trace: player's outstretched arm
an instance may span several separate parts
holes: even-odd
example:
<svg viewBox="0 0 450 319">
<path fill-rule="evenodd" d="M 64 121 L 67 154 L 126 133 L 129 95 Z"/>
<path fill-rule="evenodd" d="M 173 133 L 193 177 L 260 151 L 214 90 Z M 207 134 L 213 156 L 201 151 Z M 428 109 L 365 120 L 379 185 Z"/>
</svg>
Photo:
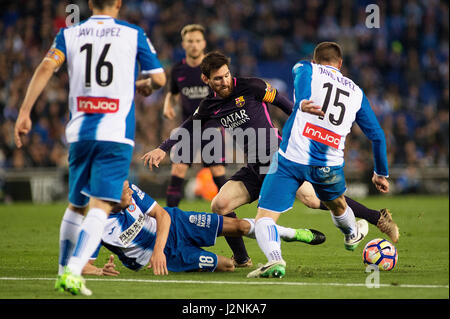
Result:
<svg viewBox="0 0 450 319">
<path fill-rule="evenodd" d="M 156 238 L 154 247 L 153 251 L 148 268 L 153 268 L 154 275 L 168 275 L 168 272 L 166 258 L 164 251 L 170 229 L 171 221 L 170 215 L 158 203 L 148 214 L 156 219 L 157 223 Z"/>
<path fill-rule="evenodd" d="M 110 255 L 108 262 L 105 264 L 103 268 L 99 268 L 97 267 L 93 264 L 95 260 L 89 260 L 87 264 L 85 266 L 82 271 L 82 275 L 87 275 L 108 276 L 117 276 L 121 273 L 115 269 L 114 259 L 114 255 Z"/>
<path fill-rule="evenodd" d="M 57 68 L 57 64 L 52 60 L 48 58 L 45 58 L 36 69 L 29 85 L 23 102 L 16 121 L 14 133 L 15 139 L 15 143 L 18 148 L 22 147 L 22 137 L 27 134 L 28 134 L 31 129 L 32 125 L 30 114 L 34 104 L 41 93 L 46 86 L 49 80 Z"/>
<path fill-rule="evenodd" d="M 165 158 L 166 154 L 167 153 L 159 148 L 157 148 L 143 155 L 140 159 L 144 161 L 144 166 L 148 166 L 151 171 L 152 171 L 153 165 L 157 167 L 159 167 L 159 163 Z"/>
<path fill-rule="evenodd" d="M 193 135 L 193 120 L 202 120 L 202 118 L 199 114 L 195 113 L 189 117 L 176 129 L 172 131 L 170 137 L 160 144 L 158 148 L 145 154 L 145 155 L 141 157 L 141 160 L 144 160 L 144 166 L 148 165 L 151 171 L 154 164 L 158 168 L 160 163 L 164 158 L 166 153 L 179 141 L 183 138 L 184 134 L 179 134 L 179 130 L 188 130 L 191 139 Z M 206 123 L 207 119 L 201 123 Z"/>
</svg>

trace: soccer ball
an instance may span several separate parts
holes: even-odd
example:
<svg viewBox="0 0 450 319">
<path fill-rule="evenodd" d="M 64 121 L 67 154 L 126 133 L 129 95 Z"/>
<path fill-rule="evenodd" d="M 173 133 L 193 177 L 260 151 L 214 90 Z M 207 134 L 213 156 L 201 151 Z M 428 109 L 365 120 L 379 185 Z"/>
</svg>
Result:
<svg viewBox="0 0 450 319">
<path fill-rule="evenodd" d="M 384 239 L 377 238 L 372 240 L 367 243 L 363 250 L 363 262 L 366 264 L 370 264 L 377 265 L 380 270 L 384 270 L 388 271 L 393 269 L 397 263 L 398 256 L 396 247 L 388 241 Z"/>
</svg>

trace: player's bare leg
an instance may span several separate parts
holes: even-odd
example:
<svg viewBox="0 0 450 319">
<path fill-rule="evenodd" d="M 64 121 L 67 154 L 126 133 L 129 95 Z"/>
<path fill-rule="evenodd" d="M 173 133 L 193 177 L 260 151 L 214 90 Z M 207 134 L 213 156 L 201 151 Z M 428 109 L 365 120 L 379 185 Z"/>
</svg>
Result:
<svg viewBox="0 0 450 319">
<path fill-rule="evenodd" d="M 250 202 L 250 195 L 242 182 L 238 181 L 229 180 L 220 188 L 219 192 L 212 201 L 211 206 L 212 212 L 232 218 L 237 218 L 233 210 L 240 206 Z M 233 253 L 233 258 L 237 267 L 251 267 L 253 264 L 246 250 L 242 237 L 236 237 L 224 236 Z"/>
<path fill-rule="evenodd" d="M 213 199 L 211 204 L 211 208 L 214 213 L 221 215 L 225 215 L 228 213 L 245 204 L 250 203 L 250 195 L 247 190 L 244 184 L 240 181 L 229 180 L 220 188 L 219 192 Z"/>
<path fill-rule="evenodd" d="M 171 170 L 171 178 L 167 189 L 166 196 L 166 203 L 168 207 L 177 207 L 182 197 L 182 189 L 185 177 L 189 167 L 187 164 L 179 163 L 173 163 Z"/>
<path fill-rule="evenodd" d="M 298 199 L 306 206 L 313 209 L 319 209 L 321 205 L 320 206 L 321 202 L 320 200 L 316 195 L 314 189 L 311 183 L 305 181 L 302 184 L 299 188 L 296 193 L 296 198 Z"/>
<path fill-rule="evenodd" d="M 344 242 L 345 248 L 348 250 L 354 250 L 367 234 L 368 232 L 368 224 L 366 220 L 362 219 L 356 222 L 355 216 L 351 207 L 347 205 L 344 195 L 342 195 L 337 198 L 333 200 L 329 201 L 324 201 L 324 203 L 331 211 L 331 216 L 334 223 L 341 231 L 345 235 Z"/>
</svg>

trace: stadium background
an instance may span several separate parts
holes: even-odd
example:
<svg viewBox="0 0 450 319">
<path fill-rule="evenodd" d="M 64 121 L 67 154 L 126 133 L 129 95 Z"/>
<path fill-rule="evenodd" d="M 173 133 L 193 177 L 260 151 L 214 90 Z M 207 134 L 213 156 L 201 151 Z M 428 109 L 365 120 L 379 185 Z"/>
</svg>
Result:
<svg viewBox="0 0 450 319">
<path fill-rule="evenodd" d="M 396 193 L 448 193 L 449 142 L 448 137 L 449 109 L 449 36 L 448 2 L 431 0 L 385 1 L 320 1 L 193 0 L 173 1 L 124 0 L 120 18 L 139 25 L 144 28 L 155 47 L 166 72 L 183 56 L 179 32 L 186 23 L 202 23 L 207 29 L 208 50 L 218 49 L 232 57 L 232 70 L 235 76 L 255 76 L 265 78 L 291 99 L 292 95 L 291 68 L 296 61 L 310 58 L 315 45 L 324 40 L 338 41 L 342 46 L 345 58 L 343 72 L 361 86 L 366 93 L 386 135 L 393 188 Z M 37 102 L 32 113 L 33 127 L 23 149 L 15 149 L 13 137 L 14 122 L 33 72 L 49 48 L 59 28 L 65 26 L 67 4 L 74 3 L 80 7 L 81 21 L 90 15 L 86 1 L 27 0 L 9 1 L 0 0 L 0 200 L 6 202 L 31 198 L 38 202 L 66 198 L 67 146 L 64 136 L 64 126 L 68 118 L 67 106 L 68 78 L 64 68 L 55 75 Z M 157 146 L 179 124 L 162 118 L 162 106 L 166 88 L 156 92 L 148 98 L 136 97 L 137 126 L 136 145 L 130 178 L 156 197 L 163 197 L 170 170 L 169 161 L 156 174 L 144 169 L 139 158 L 146 152 Z M 371 192 L 372 153 L 370 144 L 356 125 L 348 139 L 346 150 L 346 172 L 356 187 L 349 189 L 359 195 Z M 381 28 L 367 28 L 365 7 L 372 3 L 379 4 Z M 271 114 L 276 126 L 281 127 L 287 118 L 279 109 L 271 108 Z M 230 165 L 227 174 L 236 170 Z M 368 192 L 357 193 L 362 188 Z"/>
</svg>

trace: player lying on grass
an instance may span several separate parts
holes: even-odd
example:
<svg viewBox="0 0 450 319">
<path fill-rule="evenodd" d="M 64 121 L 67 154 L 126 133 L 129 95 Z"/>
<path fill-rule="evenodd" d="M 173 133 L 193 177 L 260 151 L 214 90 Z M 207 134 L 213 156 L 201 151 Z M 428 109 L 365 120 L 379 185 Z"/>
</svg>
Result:
<svg viewBox="0 0 450 319">
<path fill-rule="evenodd" d="M 246 236 L 254 239 L 254 221 L 250 219 L 240 219 L 223 216 L 217 214 L 192 211 L 184 211 L 176 207 L 162 207 L 153 199 L 135 185 L 125 181 L 120 204 L 115 205 L 108 219 L 102 235 L 101 244 L 89 263 L 83 268 L 83 275 L 118 275 L 111 256 L 104 268 L 98 268 L 92 264 L 98 255 L 99 249 L 103 246 L 118 256 L 124 266 L 133 270 L 139 270 L 146 266 L 153 269 L 154 275 L 164 275 L 171 271 L 175 272 L 188 271 L 233 271 L 235 267 L 232 259 L 212 253 L 201 248 L 215 245 L 217 236 Z M 325 240 L 325 235 L 318 231 L 306 229 L 293 229 L 277 225 L 273 232 L 277 232 L 285 242 L 299 241 L 313 245 L 322 244 Z"/>
</svg>

